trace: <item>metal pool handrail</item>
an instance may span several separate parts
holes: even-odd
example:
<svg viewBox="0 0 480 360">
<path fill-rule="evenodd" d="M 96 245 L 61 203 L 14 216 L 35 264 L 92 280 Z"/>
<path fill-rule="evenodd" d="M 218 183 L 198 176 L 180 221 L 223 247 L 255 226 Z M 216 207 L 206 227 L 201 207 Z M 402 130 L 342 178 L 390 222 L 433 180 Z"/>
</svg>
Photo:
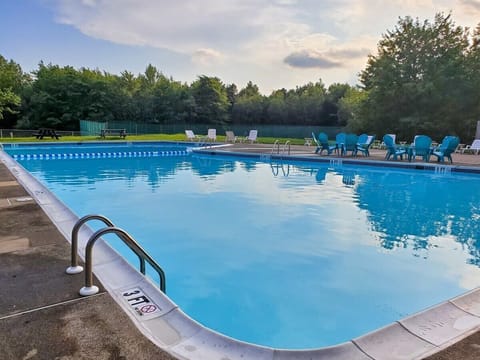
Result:
<svg viewBox="0 0 480 360">
<path fill-rule="evenodd" d="M 284 145 L 283 148 L 283 153 L 284 155 L 287 149 L 288 146 L 288 155 L 290 155 L 291 151 L 291 144 L 289 140 L 287 140 Z"/>
<path fill-rule="evenodd" d="M 281 153 L 280 152 L 280 146 L 279 141 L 280 140 L 276 139 L 272 147 L 271 154 L 274 154 L 275 148 L 277 148 L 277 154 Z"/>
<path fill-rule="evenodd" d="M 106 227 L 95 232 L 90 238 L 87 243 L 85 257 L 85 286 L 80 289 L 79 293 L 83 296 L 87 296 L 95 294 L 99 291 L 98 287 L 93 285 L 93 275 L 92 271 L 93 259 L 92 261 L 93 253 L 93 247 L 96 241 L 102 236 L 109 233 L 114 233 L 138 256 L 142 259 L 140 272 L 145 276 L 145 260 L 156 270 L 159 275 L 160 285 L 161 292 L 166 292 L 166 280 L 164 271 L 161 268 L 135 240 L 123 229 L 115 227 Z"/>
<path fill-rule="evenodd" d="M 289 140 L 287 140 L 283 146 L 282 149 L 282 155 L 285 155 L 288 149 L 288 155 L 290 155 L 291 151 L 291 144 Z M 271 154 L 273 154 L 275 153 L 275 147 L 277 151 L 276 152 L 278 154 L 280 154 L 280 141 L 277 139 L 276 139 L 272 147 Z"/>
<path fill-rule="evenodd" d="M 105 216 L 97 214 L 90 214 L 81 218 L 77 221 L 72 229 L 71 242 L 71 265 L 66 270 L 66 274 L 77 274 L 83 272 L 83 267 L 78 264 L 78 259 L 77 255 L 78 251 L 78 234 L 80 227 L 90 220 L 98 220 L 103 222 L 108 227 L 101 230 L 112 229 L 118 229 L 114 231 L 109 231 L 116 233 L 121 240 L 138 256 L 140 264 L 140 271 L 144 276 L 146 273 L 145 260 L 158 272 L 160 279 L 160 287 L 163 292 L 165 292 L 165 276 L 164 272 L 161 268 L 130 235 L 123 230 L 115 227 L 114 223 Z M 86 258 L 88 258 L 88 251 L 92 252 L 91 248 L 89 251 L 89 245 L 93 238 L 98 232 L 98 231 L 92 235 L 92 236 L 87 243 L 86 254 Z M 88 265 L 86 261 L 87 273 L 90 272 L 90 275 L 86 274 L 86 278 L 91 277 L 92 268 L 92 264 Z M 87 279 L 85 283 L 89 283 Z"/>
<path fill-rule="evenodd" d="M 78 259 L 77 255 L 78 251 L 78 232 L 81 227 L 85 223 L 90 220 L 97 220 L 101 221 L 106 225 L 111 227 L 115 226 L 111 220 L 106 217 L 102 215 L 96 214 L 89 214 L 79 219 L 75 224 L 72 230 L 71 237 L 71 264 L 66 270 L 66 274 L 77 274 L 83 272 L 83 267 L 78 265 Z"/>
</svg>

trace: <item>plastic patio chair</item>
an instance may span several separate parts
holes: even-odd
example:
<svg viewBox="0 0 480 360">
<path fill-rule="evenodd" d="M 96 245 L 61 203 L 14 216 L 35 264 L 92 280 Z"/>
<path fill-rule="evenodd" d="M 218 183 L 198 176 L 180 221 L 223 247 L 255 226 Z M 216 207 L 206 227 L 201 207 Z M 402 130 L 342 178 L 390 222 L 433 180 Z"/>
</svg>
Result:
<svg viewBox="0 0 480 360">
<path fill-rule="evenodd" d="M 408 160 L 410 161 L 415 160 L 416 156 L 421 156 L 424 162 L 429 162 L 430 157 L 432 153 L 431 144 L 432 144 L 432 140 L 429 136 L 425 135 L 416 135 L 414 141 L 414 145 L 410 147 L 408 155 Z"/>
<path fill-rule="evenodd" d="M 358 142 L 356 147 L 355 156 L 357 155 L 358 151 L 362 152 L 365 156 L 370 156 L 369 149 L 375 139 L 375 135 L 373 135 L 361 134 L 358 139 Z"/>
<path fill-rule="evenodd" d="M 212 128 L 211 128 L 209 129 L 208 130 L 206 140 L 207 138 L 207 140 L 215 142 L 216 140 L 216 129 Z"/>
<path fill-rule="evenodd" d="M 438 162 L 444 162 L 445 156 L 448 160 L 449 158 L 450 163 L 454 163 L 453 162 L 451 155 L 456 149 L 459 144 L 459 138 L 455 136 L 446 136 L 443 140 L 442 142 L 437 148 L 433 150 L 432 155 L 436 156 Z"/>
<path fill-rule="evenodd" d="M 235 136 L 233 131 L 226 131 L 225 133 L 226 137 L 225 138 L 225 142 L 230 142 L 235 143 L 237 140 L 238 139 L 237 136 Z"/>
<path fill-rule="evenodd" d="M 345 141 L 341 149 L 341 154 L 342 156 L 346 156 L 348 151 L 351 151 L 352 156 L 356 155 L 358 139 L 358 136 L 355 134 L 347 134 L 345 138 Z"/>
<path fill-rule="evenodd" d="M 404 148 L 398 147 L 397 146 L 394 142 L 393 138 L 390 134 L 386 134 L 383 138 L 383 141 L 386 147 L 387 151 L 385 157 L 386 160 L 389 160 L 393 156 L 393 160 L 397 160 L 399 156 L 402 161 L 403 159 L 403 155 L 407 154 Z"/>
<path fill-rule="evenodd" d="M 326 150 L 328 155 L 330 155 L 333 151 L 337 149 L 337 145 L 330 145 L 328 141 L 328 136 L 325 132 L 320 132 L 317 138 L 313 132 L 312 131 L 312 136 L 317 146 L 315 153 L 322 154 L 323 150 Z"/>
<path fill-rule="evenodd" d="M 257 141 L 258 130 L 250 130 L 249 134 L 245 139 L 245 141 L 251 141 L 249 142 L 253 143 Z"/>
<path fill-rule="evenodd" d="M 465 145 L 467 146 L 463 149 L 462 153 L 469 152 L 471 152 L 475 154 L 476 155 L 479 153 L 480 149 L 480 139 L 475 139 L 472 143 L 471 145 Z"/>
<path fill-rule="evenodd" d="M 192 130 L 185 130 L 185 134 L 187 138 L 188 141 L 194 141 L 199 139 L 198 136 L 196 136 Z"/>
<path fill-rule="evenodd" d="M 346 140 L 346 133 L 342 132 L 341 132 L 336 135 L 336 152 L 342 154 L 343 154 L 343 148 L 345 144 Z"/>
</svg>

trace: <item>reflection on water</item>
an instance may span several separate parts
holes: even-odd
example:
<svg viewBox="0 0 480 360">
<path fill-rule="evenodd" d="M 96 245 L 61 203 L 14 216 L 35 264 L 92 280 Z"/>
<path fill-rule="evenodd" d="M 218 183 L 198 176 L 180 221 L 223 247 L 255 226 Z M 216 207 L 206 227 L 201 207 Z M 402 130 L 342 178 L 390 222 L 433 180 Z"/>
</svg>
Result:
<svg viewBox="0 0 480 360">
<path fill-rule="evenodd" d="M 419 172 L 377 172 L 362 173 L 360 185 L 355 189 L 361 199 L 359 207 L 368 211 L 368 217 L 373 229 L 384 234 L 380 242 L 381 246 L 387 249 L 412 247 L 416 249 L 427 249 L 430 245 L 429 237 L 450 236 L 467 248 L 471 256 L 468 261 L 474 264 L 479 265 L 478 241 L 479 227 L 478 217 L 480 213 L 479 208 L 478 179 L 473 176 L 455 176 L 444 177 L 429 173 Z"/>
<path fill-rule="evenodd" d="M 80 216 L 89 213 L 105 214 L 139 240 L 167 272 L 168 295 L 195 319 L 216 330 L 239 339 L 273 347 L 302 348 L 325 346 L 348 340 L 480 285 L 478 240 L 480 211 L 480 178 L 476 176 L 390 169 L 346 166 L 340 163 L 324 164 L 279 162 L 260 162 L 226 157 L 193 155 L 176 157 L 99 159 L 48 161 L 26 161 L 22 163 Z M 126 257 L 136 264 L 134 256 L 125 252 Z"/>
</svg>

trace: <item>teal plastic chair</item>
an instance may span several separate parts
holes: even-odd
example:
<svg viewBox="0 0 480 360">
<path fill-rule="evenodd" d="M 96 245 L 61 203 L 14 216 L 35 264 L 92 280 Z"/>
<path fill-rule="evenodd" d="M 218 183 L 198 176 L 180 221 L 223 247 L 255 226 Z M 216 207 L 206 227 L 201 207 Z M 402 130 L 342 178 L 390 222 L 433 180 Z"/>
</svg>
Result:
<svg viewBox="0 0 480 360">
<path fill-rule="evenodd" d="M 348 154 L 346 153 L 350 150 L 352 155 L 356 155 L 358 139 L 358 136 L 355 134 L 347 134 L 345 138 L 345 141 L 341 150 L 341 155 L 344 156 Z"/>
<path fill-rule="evenodd" d="M 312 136 L 317 146 L 315 153 L 317 153 L 322 154 L 323 150 L 326 150 L 328 155 L 329 155 L 336 149 L 336 145 L 330 145 L 329 143 L 327 134 L 322 132 L 320 132 L 317 138 L 313 132 L 312 131 Z"/>
<path fill-rule="evenodd" d="M 369 149 L 371 145 L 374 141 L 375 139 L 375 135 L 373 135 L 361 134 L 358 138 L 358 142 L 356 147 L 355 156 L 356 156 L 359 151 L 364 155 L 366 156 L 370 156 L 369 151 Z"/>
<path fill-rule="evenodd" d="M 436 156 L 438 162 L 444 162 L 445 156 L 448 160 L 449 158 L 450 163 L 454 163 L 453 162 L 451 155 L 456 149 L 459 144 L 460 139 L 458 137 L 454 136 L 446 136 L 443 140 L 441 144 L 435 149 L 433 150 L 432 155 Z"/>
<path fill-rule="evenodd" d="M 364 134 L 359 135 L 358 138 L 358 144 L 363 144 L 367 142 L 368 136 L 368 135 L 364 133 Z"/>
<path fill-rule="evenodd" d="M 338 155 L 339 151 L 341 156 L 343 153 L 343 148 L 345 144 L 346 140 L 346 133 L 341 132 L 336 135 L 336 152 Z"/>
<path fill-rule="evenodd" d="M 383 140 L 387 150 L 385 157 L 386 160 L 389 160 L 393 156 L 393 160 L 397 160 L 399 156 L 402 161 L 403 159 L 403 155 L 405 155 L 407 151 L 403 148 L 397 147 L 393 139 L 390 135 L 384 135 Z"/>
<path fill-rule="evenodd" d="M 433 140 L 428 136 L 424 135 L 417 135 L 414 141 L 414 145 L 409 149 L 408 160 L 410 161 L 415 160 L 416 156 L 421 156 L 424 162 L 429 162 L 430 157 L 432 153 L 431 145 Z"/>
</svg>

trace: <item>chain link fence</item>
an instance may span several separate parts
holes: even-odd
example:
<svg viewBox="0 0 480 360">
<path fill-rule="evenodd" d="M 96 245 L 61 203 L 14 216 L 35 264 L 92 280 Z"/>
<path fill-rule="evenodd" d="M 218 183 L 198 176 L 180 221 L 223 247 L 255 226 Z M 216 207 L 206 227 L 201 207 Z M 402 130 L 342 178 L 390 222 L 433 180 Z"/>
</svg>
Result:
<svg viewBox="0 0 480 360">
<path fill-rule="evenodd" d="M 35 136 L 34 134 L 38 133 L 38 130 L 18 129 L 0 129 L 0 139 L 16 138 L 25 137 L 31 137 Z M 55 133 L 61 136 L 79 136 L 81 135 L 80 131 L 57 131 L 56 129 Z"/>
<path fill-rule="evenodd" d="M 80 122 L 80 131 L 67 131 L 55 130 L 56 134 L 63 136 L 100 136 L 101 130 L 106 129 L 126 129 L 127 135 L 160 134 L 174 134 L 183 133 L 187 129 L 194 131 L 197 135 L 206 134 L 209 128 L 216 128 L 218 135 L 225 135 L 225 131 L 233 131 L 236 136 L 247 136 L 251 129 L 257 129 L 260 137 L 289 138 L 302 138 L 311 137 L 312 132 L 317 134 L 322 131 L 326 133 L 331 138 L 344 129 L 340 127 L 303 126 L 293 125 L 258 125 L 253 124 L 227 125 L 203 124 L 155 124 L 128 122 L 101 122 L 82 120 Z M 20 129 L 0 129 L 0 139 L 32 137 L 39 132 L 38 130 Z"/>
<path fill-rule="evenodd" d="M 82 135 L 99 135 L 103 129 L 125 129 L 128 135 L 157 134 L 171 134 L 184 133 L 185 130 L 191 130 L 196 134 L 207 134 L 208 128 L 216 128 L 218 135 L 225 135 L 225 131 L 232 131 L 238 136 L 247 136 L 251 129 L 257 129 L 260 137 L 291 138 L 300 138 L 311 137 L 312 132 L 317 134 L 321 131 L 325 132 L 331 138 L 344 129 L 340 127 L 327 127 L 300 125 L 286 125 L 242 124 L 231 125 L 199 124 L 175 123 L 177 124 L 160 124 L 138 123 L 131 121 L 125 121 L 121 122 L 117 121 L 101 122 L 85 120 L 80 120 L 80 131 Z"/>
</svg>

